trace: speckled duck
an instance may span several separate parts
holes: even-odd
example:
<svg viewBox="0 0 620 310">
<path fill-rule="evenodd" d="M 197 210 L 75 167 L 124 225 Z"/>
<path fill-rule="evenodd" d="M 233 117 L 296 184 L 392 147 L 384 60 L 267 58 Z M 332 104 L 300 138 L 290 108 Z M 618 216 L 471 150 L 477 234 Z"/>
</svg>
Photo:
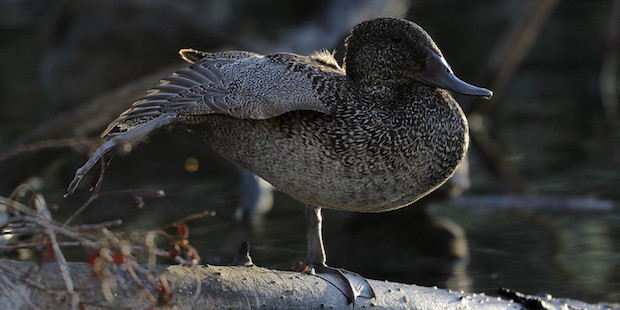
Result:
<svg viewBox="0 0 620 310">
<path fill-rule="evenodd" d="M 463 112 L 447 90 L 462 94 L 489 98 L 493 92 L 465 83 L 456 77 L 429 35 L 415 23 L 397 18 L 378 18 L 356 25 L 346 39 L 346 51 L 343 67 L 339 66 L 332 54 L 324 51 L 305 56 L 287 53 L 264 55 L 240 51 L 209 53 L 186 49 L 180 51 L 183 58 L 192 65 L 169 76 L 110 124 L 102 134 L 107 140 L 78 171 L 68 190 L 69 195 L 75 190 L 80 180 L 102 160 L 105 164 L 120 147 L 134 146 L 157 129 L 170 126 L 183 126 L 199 133 L 217 151 L 229 160 L 267 180 L 278 189 L 307 204 L 308 250 L 305 266 L 318 272 L 337 273 L 347 284 L 345 290 L 351 301 L 364 292 L 358 292 L 348 272 L 326 266 L 321 234 L 321 208 L 366 212 L 381 212 L 401 208 L 419 199 L 443 184 L 460 164 L 468 147 L 468 126 Z"/>
</svg>

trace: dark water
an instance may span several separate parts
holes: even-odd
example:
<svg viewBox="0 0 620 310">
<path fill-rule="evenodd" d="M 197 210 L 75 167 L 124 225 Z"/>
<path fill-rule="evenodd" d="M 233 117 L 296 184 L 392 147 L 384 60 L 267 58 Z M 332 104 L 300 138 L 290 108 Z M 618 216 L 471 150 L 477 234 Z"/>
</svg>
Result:
<svg viewBox="0 0 620 310">
<path fill-rule="evenodd" d="M 501 286 L 533 294 L 538 293 L 549 293 L 555 296 L 562 296 L 582 299 L 593 302 L 603 300 L 618 301 L 620 297 L 620 245 L 618 239 L 618 227 L 620 227 L 620 215 L 617 210 L 610 212 L 587 212 L 511 211 L 499 212 L 490 208 L 457 207 L 446 205 L 437 213 L 450 217 L 461 225 L 467 232 L 471 255 L 468 273 L 472 280 L 472 288 L 477 291 L 492 291 Z"/>
<path fill-rule="evenodd" d="M 559 204 L 552 210 L 515 205 L 510 208 L 500 205 L 484 204 L 480 205 L 462 200 L 438 200 L 428 205 L 415 205 L 400 210 L 378 214 L 365 214 L 324 210 L 324 236 L 329 264 L 354 271 L 371 278 L 493 294 L 497 289 L 504 287 L 530 294 L 548 293 L 558 297 L 574 298 L 592 302 L 620 302 L 620 214 L 617 209 L 605 211 L 589 210 L 566 210 Z M 188 215 L 208 210 L 216 211 L 216 215 L 190 221 L 190 243 L 199 250 L 203 264 L 230 264 L 242 240 L 250 242 L 254 264 L 266 267 L 287 270 L 296 268 L 305 255 L 304 206 L 283 193 L 276 192 L 274 208 L 264 216 L 262 223 L 251 228 L 237 223 L 234 214 L 239 202 L 238 174 L 234 167 L 206 150 L 179 147 L 176 152 L 162 152 L 158 146 L 171 137 L 182 138 L 188 146 L 197 143 L 199 139 L 183 132 L 172 132 L 157 137 L 128 156 L 116 158 L 109 168 L 102 190 L 143 187 L 163 190 L 168 194 L 164 199 L 146 198 L 144 208 L 138 208 L 130 197 L 114 196 L 102 198 L 78 218 L 78 222 L 91 222 L 121 218 L 126 224 L 120 229 L 154 229 Z M 71 212 L 89 196 L 82 189 L 76 196 L 66 200 L 47 199 L 61 204 L 60 218 Z M 191 173 L 182 168 L 187 157 L 201 158 L 198 171 Z"/>
</svg>

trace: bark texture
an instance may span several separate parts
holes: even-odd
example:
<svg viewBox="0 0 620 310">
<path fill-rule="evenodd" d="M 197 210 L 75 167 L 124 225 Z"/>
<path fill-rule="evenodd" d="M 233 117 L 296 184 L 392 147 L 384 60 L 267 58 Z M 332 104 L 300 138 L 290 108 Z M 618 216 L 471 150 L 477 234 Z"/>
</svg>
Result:
<svg viewBox="0 0 620 310">
<path fill-rule="evenodd" d="M 67 292 L 65 280 L 60 275 L 59 265 L 55 263 L 45 263 L 39 271 L 31 262 L 0 261 L 0 304 L 5 309 L 204 309 L 357 309 L 362 308 L 385 309 L 521 309 L 520 305 L 513 302 L 478 294 L 452 292 L 447 290 L 375 280 L 368 280 L 377 295 L 374 299 L 358 298 L 354 304 L 348 304 L 347 300 L 337 287 L 321 277 L 295 272 L 271 270 L 254 266 L 169 266 L 159 265 L 150 269 L 147 276 L 140 276 L 143 285 L 139 285 L 124 267 L 119 266 L 108 275 L 106 280 L 94 276 L 90 265 L 83 263 L 68 263 L 69 270 L 79 302 L 72 305 L 73 298 Z"/>
</svg>

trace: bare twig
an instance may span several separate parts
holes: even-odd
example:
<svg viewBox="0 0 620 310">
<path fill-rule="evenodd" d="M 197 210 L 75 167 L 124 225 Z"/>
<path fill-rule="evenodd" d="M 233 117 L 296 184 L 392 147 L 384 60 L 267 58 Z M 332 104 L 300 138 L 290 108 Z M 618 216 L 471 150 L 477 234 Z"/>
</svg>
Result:
<svg viewBox="0 0 620 310">
<path fill-rule="evenodd" d="M 115 226 L 119 226 L 123 223 L 121 219 L 118 219 L 114 220 L 97 223 L 91 224 L 86 224 L 74 226 L 71 228 L 75 231 L 83 231 L 100 230 L 104 228 L 107 228 Z"/>
<path fill-rule="evenodd" d="M 132 189 L 128 190 L 121 190 L 105 192 L 102 193 L 98 192 L 93 193 L 85 203 L 79 208 L 64 222 L 63 226 L 67 226 L 72 221 L 82 212 L 94 201 L 99 198 L 112 195 L 116 195 L 127 194 L 134 195 L 141 194 L 146 196 L 158 198 L 165 197 L 165 192 L 162 190 L 140 189 Z"/>
<path fill-rule="evenodd" d="M 79 297 L 75 291 L 73 281 L 69 272 L 69 268 L 67 262 L 61 249 L 57 241 L 56 235 L 53 229 L 47 229 L 46 232 L 51 242 L 51 243 L 57 263 L 58 263 L 61 274 L 65 282 L 66 287 L 67 291 L 71 298 L 71 310 L 77 310 L 79 303 Z"/>
<path fill-rule="evenodd" d="M 155 262 L 153 255 L 171 259 L 183 264 L 192 265 L 199 259 L 194 249 L 187 240 L 189 231 L 185 223 L 178 238 L 166 233 L 162 230 L 147 231 L 143 233 L 144 245 L 136 245 L 127 240 L 135 239 L 136 232 L 131 232 L 130 238 L 123 238 L 124 232 L 111 232 L 108 227 L 119 225 L 123 222 L 118 220 L 92 224 L 70 226 L 69 221 L 74 218 L 97 198 L 110 195 L 141 195 L 155 197 L 164 197 L 163 191 L 144 189 L 114 191 L 94 194 L 88 200 L 69 220 L 62 224 L 41 213 L 38 207 L 46 203 L 40 194 L 27 187 L 20 186 L 11 195 L 12 199 L 0 197 L 0 204 L 6 206 L 8 216 L 0 225 L 0 229 L 4 234 L 31 236 L 30 238 L 14 238 L 0 247 L 0 251 L 5 253 L 19 249 L 31 249 L 41 254 L 40 264 L 56 259 L 65 288 L 57 300 L 67 300 L 72 309 L 77 309 L 81 304 L 76 291 L 75 279 L 71 278 L 68 265 L 61 248 L 80 246 L 93 250 L 87 260 L 94 277 L 98 279 L 104 296 L 110 302 L 114 300 L 118 287 L 134 286 L 138 291 L 136 303 L 144 298 L 153 304 L 165 307 L 169 304 L 171 296 L 164 281 L 153 276 L 151 271 L 140 266 L 133 253 L 147 253 L 150 261 Z M 157 248 L 155 236 L 162 236 L 170 240 L 174 247 L 173 251 L 167 251 Z M 180 223 L 205 216 L 214 215 L 214 212 L 206 211 L 198 214 L 193 214 L 174 223 Z M 125 278 L 115 276 L 121 269 L 126 271 L 132 283 L 125 283 Z M 34 285 L 33 287 L 49 292 L 48 288 Z M 154 283 L 160 283 L 153 291 L 152 288 Z M 13 279 L 9 273 L 3 274 Z"/>
<path fill-rule="evenodd" d="M 4 274 L 0 273 L 0 291 L 6 292 L 9 291 L 9 287 L 13 285 L 12 281 L 7 278 Z M 35 309 L 36 307 L 32 302 L 28 296 L 26 296 L 24 291 L 17 291 L 20 295 L 24 301 L 25 300 L 28 304 L 28 305 L 31 309 Z"/>
<path fill-rule="evenodd" d="M 21 280 L 25 282 L 28 286 L 35 288 L 39 290 L 46 290 L 47 288 L 36 281 L 34 281 L 28 277 L 24 277 L 24 276 L 17 273 L 13 269 L 5 267 L 4 265 L 0 264 L 0 274 L 7 276 L 14 279 L 16 278 Z M 32 268 L 28 271 L 28 275 L 33 269 L 37 268 L 37 266 L 31 266 L 34 268 Z"/>
<path fill-rule="evenodd" d="M 71 147 L 89 145 L 93 145 L 93 139 L 78 138 L 74 137 L 75 138 L 55 139 L 46 140 L 38 141 L 33 143 L 25 144 L 18 145 L 0 154 L 0 162 L 8 159 L 15 156 L 28 152 L 33 152 L 38 151 L 43 149 L 54 148 Z"/>
<path fill-rule="evenodd" d="M 215 216 L 217 212 L 207 210 L 202 212 L 196 213 L 174 221 L 166 225 L 161 228 L 162 230 L 167 228 L 174 227 L 192 220 L 209 216 Z"/>
<path fill-rule="evenodd" d="M 21 249 L 30 249 L 35 248 L 42 245 L 41 244 L 40 242 L 32 242 L 30 243 L 20 243 L 12 245 L 1 245 L 0 248 L 0 253 L 3 252 L 7 252 L 16 250 Z M 59 247 L 76 247 L 81 246 L 83 245 L 79 242 L 66 241 L 64 242 L 58 242 Z"/>
</svg>

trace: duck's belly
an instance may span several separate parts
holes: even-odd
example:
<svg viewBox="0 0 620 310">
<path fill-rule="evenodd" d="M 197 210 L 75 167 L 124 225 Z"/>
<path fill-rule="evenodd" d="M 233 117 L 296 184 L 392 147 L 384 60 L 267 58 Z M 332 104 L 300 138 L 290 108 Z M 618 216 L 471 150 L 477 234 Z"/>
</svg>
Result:
<svg viewBox="0 0 620 310">
<path fill-rule="evenodd" d="M 355 125 L 342 127 L 337 119 L 332 119 L 310 112 L 294 112 L 270 120 L 242 120 L 216 115 L 209 116 L 205 123 L 196 128 L 213 148 L 227 159 L 251 171 L 269 182 L 278 189 L 307 204 L 325 208 L 363 212 L 382 212 L 406 206 L 424 196 L 445 182 L 452 174 L 461 161 L 467 146 L 466 131 L 464 127 L 448 136 L 439 132 L 432 136 L 405 128 L 400 131 L 385 132 L 381 131 L 369 135 L 368 130 Z"/>
</svg>

